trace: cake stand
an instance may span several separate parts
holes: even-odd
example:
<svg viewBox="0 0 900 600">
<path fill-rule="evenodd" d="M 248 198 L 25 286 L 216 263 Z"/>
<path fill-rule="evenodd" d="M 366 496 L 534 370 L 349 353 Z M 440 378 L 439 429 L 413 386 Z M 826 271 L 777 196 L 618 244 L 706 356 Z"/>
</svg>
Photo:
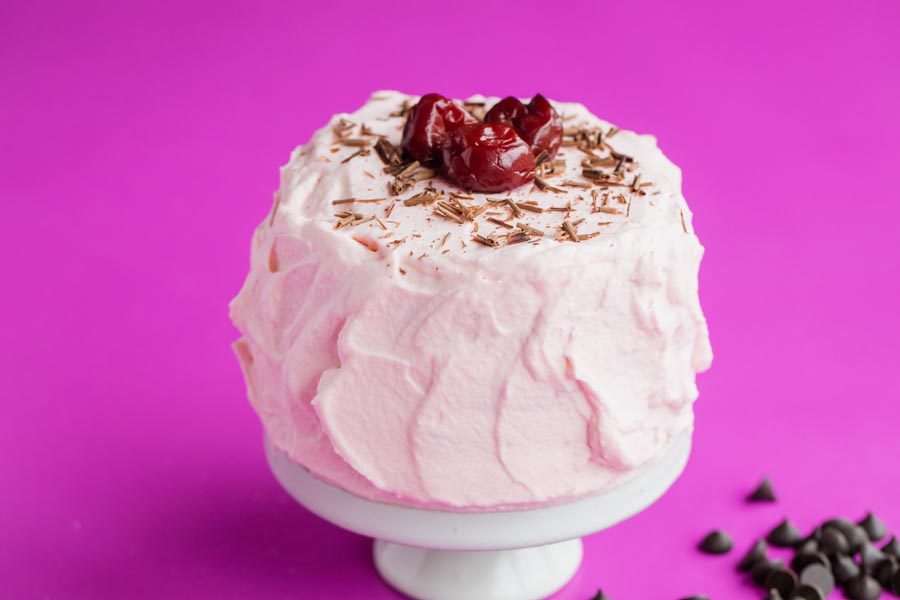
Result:
<svg viewBox="0 0 900 600">
<path fill-rule="evenodd" d="M 563 504 L 535 509 L 495 512 L 467 513 L 420 509 L 364 499 L 320 480 L 302 466 L 292 461 L 265 438 L 267 459 L 277 480 L 298 502 L 320 517 L 340 527 L 374 539 L 374 561 L 379 574 L 390 586 L 418 600 L 536 600 L 550 595 L 562 588 L 575 574 L 582 560 L 581 537 L 607 528 L 630 517 L 651 505 L 673 484 L 686 465 L 691 445 L 690 435 L 685 435 L 674 443 L 663 457 L 655 463 L 631 474 L 615 487 L 603 493 Z"/>
</svg>

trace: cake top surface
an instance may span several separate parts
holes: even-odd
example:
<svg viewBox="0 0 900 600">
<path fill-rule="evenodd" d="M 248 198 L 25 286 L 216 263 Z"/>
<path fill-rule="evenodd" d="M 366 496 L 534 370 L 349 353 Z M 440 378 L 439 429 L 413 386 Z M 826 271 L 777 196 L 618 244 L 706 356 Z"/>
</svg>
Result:
<svg viewBox="0 0 900 600">
<path fill-rule="evenodd" d="M 443 179 L 436 171 L 403 158 L 398 148 L 409 109 L 419 98 L 392 91 L 380 91 L 355 113 L 335 115 L 327 126 L 316 132 L 309 143 L 296 149 L 282 171 L 281 184 L 270 221 L 290 228 L 310 226 L 352 239 L 374 252 L 397 253 L 419 259 L 431 256 L 473 255 L 483 259 L 485 252 L 525 252 L 562 245 L 610 243 L 622 232 L 637 227 L 673 227 L 690 232 L 690 213 L 680 191 L 681 171 L 658 150 L 655 137 L 621 130 L 591 114 L 581 103 L 551 102 L 564 121 L 564 138 L 557 156 L 538 165 L 534 181 L 504 193 L 471 193 Z M 465 101 L 465 107 L 478 118 L 499 99 L 474 96 Z"/>
</svg>

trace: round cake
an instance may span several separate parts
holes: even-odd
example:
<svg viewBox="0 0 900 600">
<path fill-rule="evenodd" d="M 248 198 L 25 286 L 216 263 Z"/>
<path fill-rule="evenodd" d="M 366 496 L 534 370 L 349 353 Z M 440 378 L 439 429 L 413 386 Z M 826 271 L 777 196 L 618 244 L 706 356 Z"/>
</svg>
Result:
<svg viewBox="0 0 900 600">
<path fill-rule="evenodd" d="M 555 154 L 537 150 L 527 182 L 504 192 L 475 191 L 450 171 L 405 153 L 404 129 L 419 98 L 388 91 L 377 93 L 355 114 L 339 114 L 290 156 L 270 213 L 254 232 L 248 278 L 229 308 L 242 337 L 233 345 L 246 379 L 249 398 L 274 445 L 319 478 L 361 497 L 426 508 L 475 511 L 538 507 L 599 493 L 663 455 L 674 441 L 692 430 L 697 373 L 708 368 L 713 358 L 698 295 L 698 271 L 703 251 L 681 190 L 681 171 L 659 151 L 654 137 L 615 128 L 576 103 L 550 102 L 562 123 L 562 140 Z M 474 97 L 457 104 L 479 123 L 499 99 Z"/>
</svg>

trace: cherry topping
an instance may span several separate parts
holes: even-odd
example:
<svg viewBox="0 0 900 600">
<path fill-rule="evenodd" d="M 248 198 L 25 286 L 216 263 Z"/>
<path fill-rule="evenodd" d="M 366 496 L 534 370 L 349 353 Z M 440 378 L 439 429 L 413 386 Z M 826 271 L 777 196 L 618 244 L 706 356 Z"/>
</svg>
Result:
<svg viewBox="0 0 900 600">
<path fill-rule="evenodd" d="M 406 155 L 424 165 L 435 166 L 439 165 L 441 160 L 441 147 L 448 134 L 461 125 L 478 122 L 460 105 L 439 94 L 431 93 L 422 97 L 416 105 L 411 108 L 404 129 L 401 146 Z"/>
<path fill-rule="evenodd" d="M 504 98 L 488 111 L 485 117 L 485 122 L 503 123 L 512 125 L 516 131 L 532 148 L 535 155 L 539 154 L 542 150 L 547 152 L 551 158 L 555 156 L 562 140 L 563 127 L 561 118 L 549 102 L 542 95 L 536 94 L 526 107 L 521 101 L 513 97 Z"/>
<path fill-rule="evenodd" d="M 534 156 L 528 145 L 520 138 L 511 126 L 500 123 L 476 123 L 458 127 L 449 132 L 448 138 L 443 147 L 443 158 L 442 173 L 448 180 L 465 189 L 478 192 L 498 192 L 512 189 L 533 180 L 535 168 Z"/>
</svg>

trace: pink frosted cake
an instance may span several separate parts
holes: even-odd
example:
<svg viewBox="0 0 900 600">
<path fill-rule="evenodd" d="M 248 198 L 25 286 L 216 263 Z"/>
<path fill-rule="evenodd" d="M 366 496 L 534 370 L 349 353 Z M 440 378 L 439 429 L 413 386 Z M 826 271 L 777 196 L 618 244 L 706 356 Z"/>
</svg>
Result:
<svg viewBox="0 0 900 600">
<path fill-rule="evenodd" d="M 472 191 L 497 185 L 447 166 L 438 153 L 413 162 L 402 137 L 415 97 L 379 91 L 357 113 L 340 114 L 291 155 L 271 211 L 253 234 L 250 275 L 231 305 L 231 317 L 243 336 L 235 344 L 251 401 L 274 445 L 320 478 L 361 497 L 415 506 L 469 511 L 542 506 L 597 493 L 664 454 L 673 441 L 692 430 L 696 374 L 708 368 L 712 359 L 707 327 L 698 298 L 698 272 L 703 250 L 693 229 L 691 213 L 681 193 L 681 171 L 661 153 L 654 137 L 617 129 L 578 104 L 552 102 L 564 129 L 558 150 L 535 148 L 525 182 L 505 192 Z M 474 97 L 464 103 L 472 121 L 481 120 L 498 99 Z"/>
</svg>

